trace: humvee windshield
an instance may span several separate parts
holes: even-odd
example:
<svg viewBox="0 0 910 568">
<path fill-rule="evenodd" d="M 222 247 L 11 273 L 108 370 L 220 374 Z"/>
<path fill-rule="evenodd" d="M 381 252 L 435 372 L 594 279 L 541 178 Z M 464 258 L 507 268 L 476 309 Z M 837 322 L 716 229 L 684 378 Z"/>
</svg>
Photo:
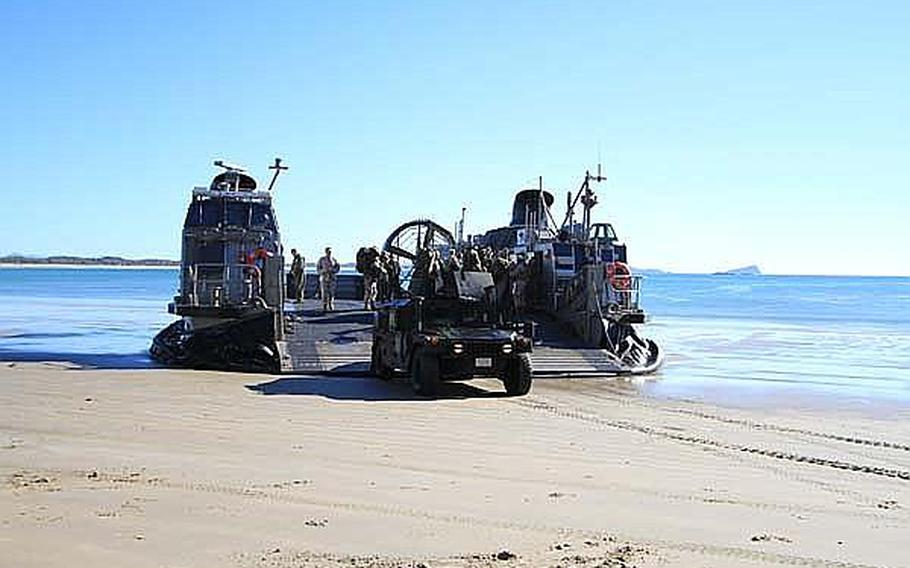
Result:
<svg viewBox="0 0 910 568">
<path fill-rule="evenodd" d="M 484 302 L 474 300 L 454 299 L 432 299 L 424 302 L 422 309 L 423 321 L 428 324 L 448 326 L 488 326 L 491 320 L 488 307 Z"/>
</svg>

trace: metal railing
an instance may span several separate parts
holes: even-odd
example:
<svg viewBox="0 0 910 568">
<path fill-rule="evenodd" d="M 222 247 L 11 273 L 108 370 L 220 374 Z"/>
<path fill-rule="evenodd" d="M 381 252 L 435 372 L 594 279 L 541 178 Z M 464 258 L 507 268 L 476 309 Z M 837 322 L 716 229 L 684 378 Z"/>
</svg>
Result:
<svg viewBox="0 0 910 568">
<path fill-rule="evenodd" d="M 184 277 L 188 279 L 188 286 L 184 284 L 184 302 L 190 306 L 222 307 L 254 304 L 261 295 L 262 285 L 261 271 L 257 266 L 243 263 L 230 264 L 200 263 L 187 266 Z"/>
<path fill-rule="evenodd" d="M 639 305 L 643 278 L 640 276 L 616 276 L 611 279 L 605 278 L 601 300 L 601 304 L 608 312 L 617 311 L 637 311 L 640 309 Z"/>
</svg>

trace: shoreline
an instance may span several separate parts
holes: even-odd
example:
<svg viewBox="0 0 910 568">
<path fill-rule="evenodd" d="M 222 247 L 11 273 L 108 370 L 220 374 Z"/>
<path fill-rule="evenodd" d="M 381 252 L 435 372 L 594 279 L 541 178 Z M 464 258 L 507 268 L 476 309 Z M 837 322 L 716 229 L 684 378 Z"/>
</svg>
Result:
<svg viewBox="0 0 910 568">
<path fill-rule="evenodd" d="M 181 266 L 177 265 L 170 266 L 166 265 L 118 265 L 96 264 L 59 264 L 37 263 L 0 263 L 0 269 L 100 269 L 123 270 L 179 270 Z"/>
</svg>

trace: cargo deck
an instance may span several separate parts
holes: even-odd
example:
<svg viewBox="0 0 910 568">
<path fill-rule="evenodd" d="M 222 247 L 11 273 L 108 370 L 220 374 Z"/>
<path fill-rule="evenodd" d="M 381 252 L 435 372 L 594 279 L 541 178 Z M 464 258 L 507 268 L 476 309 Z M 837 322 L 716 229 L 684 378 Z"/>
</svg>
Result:
<svg viewBox="0 0 910 568">
<path fill-rule="evenodd" d="M 287 336 L 283 344 L 282 370 L 286 373 L 319 374 L 344 376 L 369 374 L 373 312 L 362 310 L 362 302 L 350 300 L 336 300 L 336 312 L 322 313 L 320 300 L 307 298 L 302 304 L 288 303 L 285 310 Z M 560 331 L 554 323 L 538 319 L 536 337 L 532 358 L 535 377 L 578 377 L 622 374 L 622 369 L 613 356 L 605 350 L 586 348 Z"/>
</svg>

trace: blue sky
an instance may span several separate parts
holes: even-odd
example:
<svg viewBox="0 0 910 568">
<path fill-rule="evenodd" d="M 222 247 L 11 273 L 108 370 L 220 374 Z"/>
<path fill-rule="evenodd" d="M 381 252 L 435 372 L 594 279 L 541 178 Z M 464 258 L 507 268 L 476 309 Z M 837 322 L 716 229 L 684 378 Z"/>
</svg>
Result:
<svg viewBox="0 0 910 568">
<path fill-rule="evenodd" d="M 542 176 L 560 204 L 599 157 L 608 176 L 595 217 L 612 222 L 629 245 L 633 265 L 706 272 L 755 262 L 773 273 L 910 275 L 910 38 L 910 5 L 900 2 L 283 2 L 48 2 L 8 0 L 0 4 L 0 158 L 6 214 L 0 228 L 0 252 L 178 257 L 180 226 L 191 186 L 207 184 L 217 157 L 246 165 L 263 181 L 269 161 L 280 155 L 292 167 L 275 194 L 284 241 L 313 257 L 328 243 L 347 261 L 359 245 L 380 243 L 399 222 L 424 215 L 450 226 L 467 205 L 469 233 L 508 222 L 512 193 Z"/>
</svg>

